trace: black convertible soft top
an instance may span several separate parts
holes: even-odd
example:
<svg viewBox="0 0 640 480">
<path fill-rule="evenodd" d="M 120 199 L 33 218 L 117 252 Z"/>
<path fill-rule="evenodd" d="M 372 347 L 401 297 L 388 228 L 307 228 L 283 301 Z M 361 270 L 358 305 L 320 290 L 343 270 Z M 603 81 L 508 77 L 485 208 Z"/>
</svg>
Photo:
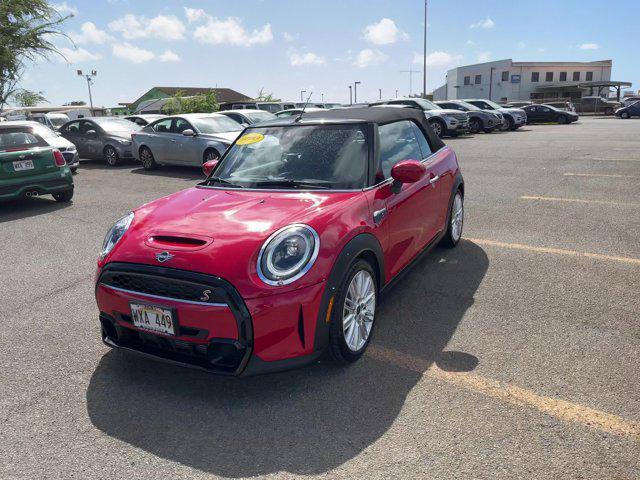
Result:
<svg viewBox="0 0 640 480">
<path fill-rule="evenodd" d="M 385 106 L 378 107 L 346 108 L 330 109 L 305 113 L 299 123 L 303 125 L 306 123 L 316 123 L 325 120 L 333 123 L 342 121 L 349 122 L 369 122 L 381 125 L 403 120 L 408 120 L 413 121 L 421 127 L 434 151 L 438 150 L 444 146 L 443 142 L 432 130 L 427 120 L 423 110 L 415 108 L 409 108 Z M 259 127 L 283 125 L 295 123 L 295 116 L 284 119 L 262 122 L 258 125 Z"/>
</svg>

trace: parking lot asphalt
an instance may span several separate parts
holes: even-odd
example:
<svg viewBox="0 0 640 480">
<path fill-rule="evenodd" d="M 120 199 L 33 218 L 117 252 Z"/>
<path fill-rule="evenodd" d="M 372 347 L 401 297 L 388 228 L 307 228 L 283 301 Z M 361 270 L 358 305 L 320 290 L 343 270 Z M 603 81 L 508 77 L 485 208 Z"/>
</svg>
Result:
<svg viewBox="0 0 640 480">
<path fill-rule="evenodd" d="M 325 362 L 298 370 L 254 378 L 222 378 L 111 351 L 100 342 L 93 286 L 95 261 L 106 229 L 119 217 L 140 204 L 187 187 L 201 178 L 200 171 L 173 167 L 149 173 L 132 164 L 110 169 L 100 162 L 81 162 L 73 204 L 63 205 L 44 197 L 0 205 L 0 390 L 2 479 L 79 478 L 113 479 L 318 476 L 323 478 L 630 479 L 640 478 L 640 187 L 640 121 L 586 118 L 576 124 L 527 126 L 515 132 L 483 134 L 446 141 L 457 152 L 466 181 L 465 238 L 455 250 L 435 249 L 383 299 L 369 353 L 357 364 L 343 370 Z"/>
</svg>

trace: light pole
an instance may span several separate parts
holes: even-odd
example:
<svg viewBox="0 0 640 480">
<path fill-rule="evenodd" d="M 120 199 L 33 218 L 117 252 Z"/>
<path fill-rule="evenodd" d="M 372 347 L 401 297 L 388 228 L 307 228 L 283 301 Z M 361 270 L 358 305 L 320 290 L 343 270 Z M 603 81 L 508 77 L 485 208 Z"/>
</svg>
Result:
<svg viewBox="0 0 640 480">
<path fill-rule="evenodd" d="M 427 53 L 427 0 L 425 0 L 424 23 L 424 37 L 423 42 L 424 40 L 423 48 L 424 46 L 423 57 L 423 95 L 422 93 L 423 98 L 426 98 L 426 75 Z"/>
<path fill-rule="evenodd" d="M 398 89 L 395 89 L 395 98 L 398 98 Z"/>
<path fill-rule="evenodd" d="M 379 89 L 379 98 L 381 101 L 382 97 L 382 89 Z"/>
<path fill-rule="evenodd" d="M 300 94 L 301 102 L 305 101 L 304 100 L 304 96 L 303 98 L 304 93 L 306 93 L 306 90 L 301 90 Z"/>
<path fill-rule="evenodd" d="M 354 84 L 354 101 L 357 105 L 357 85 L 362 83 L 359 81 L 355 81 Z"/>
<path fill-rule="evenodd" d="M 323 104 L 324 102 L 324 93 L 321 93 L 321 100 Z"/>
<path fill-rule="evenodd" d="M 93 117 L 94 113 L 92 97 L 91 86 L 93 83 L 93 76 L 94 78 L 97 74 L 97 70 L 93 70 L 88 74 L 83 74 L 83 70 L 77 70 L 77 75 L 85 77 L 87 82 L 90 102 L 90 108 L 91 114 Z"/>
<path fill-rule="evenodd" d="M 348 86 L 349 90 L 350 105 L 353 105 L 353 93 L 352 86 L 350 85 Z"/>
</svg>

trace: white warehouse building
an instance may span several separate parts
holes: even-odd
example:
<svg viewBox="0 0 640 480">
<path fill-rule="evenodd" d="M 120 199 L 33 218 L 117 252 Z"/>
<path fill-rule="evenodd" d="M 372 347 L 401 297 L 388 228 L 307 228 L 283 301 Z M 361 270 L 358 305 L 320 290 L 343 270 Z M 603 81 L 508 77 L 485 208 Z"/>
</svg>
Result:
<svg viewBox="0 0 640 480">
<path fill-rule="evenodd" d="M 611 82 L 612 60 L 605 60 L 589 62 L 515 62 L 509 59 L 457 67 L 447 71 L 445 84 L 433 91 L 433 100 L 441 100 L 475 98 L 485 98 L 498 102 L 569 98 L 575 99 L 591 95 L 608 96 L 610 87 L 617 87 L 619 96 L 621 86 L 631 86 L 626 82 Z"/>
</svg>

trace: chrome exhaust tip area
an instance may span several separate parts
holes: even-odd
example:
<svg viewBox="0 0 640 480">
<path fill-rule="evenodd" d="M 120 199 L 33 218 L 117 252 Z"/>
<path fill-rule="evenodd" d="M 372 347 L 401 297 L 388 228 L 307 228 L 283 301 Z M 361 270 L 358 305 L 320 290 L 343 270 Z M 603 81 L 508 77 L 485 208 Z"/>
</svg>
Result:
<svg viewBox="0 0 640 480">
<path fill-rule="evenodd" d="M 38 191 L 27 191 L 25 195 L 27 196 L 25 197 L 30 197 L 30 198 L 34 197 L 38 197 L 39 195 Z"/>
</svg>

